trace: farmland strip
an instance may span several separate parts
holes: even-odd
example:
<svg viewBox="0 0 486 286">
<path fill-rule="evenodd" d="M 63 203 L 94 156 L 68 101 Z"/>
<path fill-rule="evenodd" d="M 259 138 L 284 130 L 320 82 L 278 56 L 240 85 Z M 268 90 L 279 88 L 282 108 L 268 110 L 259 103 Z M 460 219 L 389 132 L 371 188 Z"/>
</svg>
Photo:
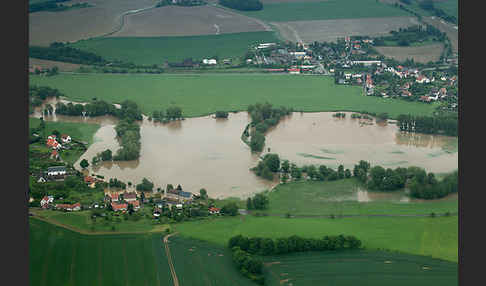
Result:
<svg viewBox="0 0 486 286">
<path fill-rule="evenodd" d="M 178 278 L 177 277 L 173 263 L 171 255 L 169 246 L 168 245 L 168 238 L 173 235 L 177 234 L 177 232 L 175 233 L 166 235 L 163 239 L 164 244 L 166 252 L 172 277 L 173 277 L 174 286 L 179 286 Z"/>
</svg>

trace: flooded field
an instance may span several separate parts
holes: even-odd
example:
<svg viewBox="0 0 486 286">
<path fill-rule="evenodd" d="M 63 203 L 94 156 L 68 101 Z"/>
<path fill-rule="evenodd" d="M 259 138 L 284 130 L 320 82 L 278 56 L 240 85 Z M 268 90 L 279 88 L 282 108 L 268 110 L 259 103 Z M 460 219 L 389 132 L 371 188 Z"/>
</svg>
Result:
<svg viewBox="0 0 486 286">
<path fill-rule="evenodd" d="M 396 124 L 378 124 L 371 120 L 354 119 L 350 118 L 352 113 L 347 112 L 346 117 L 341 119 L 333 117 L 331 113 L 294 113 L 289 117 L 284 119 L 275 127 L 267 132 L 265 152 L 270 147 L 270 152 L 279 154 L 281 158 L 290 160 L 298 165 L 311 164 L 325 165 L 335 168 L 341 164 L 350 169 L 360 160 L 368 160 L 372 165 L 379 165 L 392 168 L 398 167 L 419 166 L 433 172 L 440 173 L 452 171 L 458 167 L 457 138 L 446 136 L 408 133 L 400 132 Z"/>
<path fill-rule="evenodd" d="M 229 119 L 216 119 L 211 116 L 192 118 L 167 124 L 150 122 L 145 117 L 141 124 L 141 156 L 139 160 L 122 162 L 104 162 L 96 166 L 89 166 L 89 172 L 105 176 L 106 179 L 117 178 L 125 182 L 140 183 L 144 177 L 154 182 L 155 186 L 165 189 L 167 184 L 181 185 L 185 191 L 198 193 L 201 188 L 205 188 L 211 197 L 244 197 L 271 187 L 278 183 L 263 180 L 253 174 L 249 169 L 257 165 L 259 154 L 252 154 L 248 146 L 241 141 L 240 136 L 250 119 L 246 112 L 230 113 Z M 350 169 L 361 159 L 370 161 L 372 165 L 379 164 L 385 167 L 391 167 L 416 165 L 435 172 L 447 172 L 458 168 L 457 139 L 451 137 L 400 133 L 394 124 L 378 124 L 368 120 L 351 119 L 349 112 L 344 120 L 332 117 L 332 113 L 294 113 L 268 132 L 266 136 L 266 152 L 278 153 L 283 159 L 288 159 L 300 165 L 309 164 L 322 164 L 336 168 L 340 163 Z M 96 123 L 102 125 L 94 136 L 94 142 L 75 164 L 78 169 L 81 159 L 90 160 L 98 153 L 110 148 L 114 153 L 120 147 L 114 129 L 117 119 L 109 116 L 90 118 L 50 115 L 45 120 Z M 361 201 L 373 200 L 374 193 L 356 192 L 356 200 Z M 404 194 L 393 194 L 401 196 L 391 200 L 402 200 L 408 197 Z M 41 113 L 37 112 L 33 116 L 39 117 Z M 51 100 L 51 104 L 55 105 L 55 100 Z"/>
</svg>

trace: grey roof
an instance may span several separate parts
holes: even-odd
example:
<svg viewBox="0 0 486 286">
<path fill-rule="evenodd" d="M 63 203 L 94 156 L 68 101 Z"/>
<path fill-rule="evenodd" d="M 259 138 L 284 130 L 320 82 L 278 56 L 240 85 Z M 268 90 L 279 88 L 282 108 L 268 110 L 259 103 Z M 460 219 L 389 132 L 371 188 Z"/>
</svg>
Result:
<svg viewBox="0 0 486 286">
<path fill-rule="evenodd" d="M 53 172 L 66 171 L 66 167 L 64 166 L 52 166 L 54 167 L 49 167 L 47 168 L 48 172 Z"/>
</svg>

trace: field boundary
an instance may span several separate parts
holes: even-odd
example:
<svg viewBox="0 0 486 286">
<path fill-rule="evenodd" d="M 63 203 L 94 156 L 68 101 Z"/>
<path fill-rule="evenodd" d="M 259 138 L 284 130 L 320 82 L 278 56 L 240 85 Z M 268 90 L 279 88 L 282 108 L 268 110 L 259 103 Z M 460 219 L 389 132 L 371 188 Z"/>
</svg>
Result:
<svg viewBox="0 0 486 286">
<path fill-rule="evenodd" d="M 168 238 L 172 236 L 177 234 L 177 232 L 174 233 L 170 234 L 169 234 L 163 237 L 163 242 L 165 247 L 166 255 L 168 260 L 169 266 L 173 280 L 174 286 L 179 286 L 179 282 L 176 274 L 174 265 L 173 264 L 172 258 L 168 244 Z"/>
</svg>

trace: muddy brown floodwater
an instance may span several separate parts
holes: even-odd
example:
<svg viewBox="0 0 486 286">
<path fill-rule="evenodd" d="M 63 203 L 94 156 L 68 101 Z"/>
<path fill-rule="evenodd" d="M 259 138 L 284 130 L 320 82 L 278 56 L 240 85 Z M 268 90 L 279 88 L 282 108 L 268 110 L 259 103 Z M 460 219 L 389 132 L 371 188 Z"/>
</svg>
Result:
<svg viewBox="0 0 486 286">
<path fill-rule="evenodd" d="M 196 193 L 202 188 L 207 189 L 209 195 L 216 198 L 233 197 L 246 197 L 254 193 L 273 187 L 277 182 L 266 181 L 254 175 L 249 169 L 257 165 L 259 154 L 252 154 L 248 146 L 241 141 L 240 136 L 250 119 L 246 112 L 230 113 L 229 119 L 215 119 L 211 116 L 192 118 L 166 124 L 150 122 L 145 117 L 141 124 L 141 155 L 139 160 L 122 162 L 104 162 L 98 166 L 89 166 L 89 172 L 105 176 L 105 179 L 117 178 L 125 182 L 140 183 L 144 177 L 154 182 L 155 186 L 165 189 L 167 184 L 181 184 L 184 190 Z M 457 147 L 457 138 L 452 137 L 401 133 L 394 124 L 372 124 L 365 120 L 351 119 L 349 112 L 344 120 L 332 117 L 332 112 L 321 113 L 296 113 L 286 118 L 267 133 L 265 152 L 269 147 L 271 152 L 300 165 L 309 164 L 322 164 L 336 168 L 340 163 L 350 169 L 361 159 L 369 161 L 372 165 L 379 164 L 385 167 L 391 167 L 417 165 L 434 172 L 447 172 L 456 169 L 458 164 Z M 59 116 L 47 116 L 45 120 L 97 123 L 101 126 L 94 136 L 94 142 L 74 165 L 79 169 L 79 162 L 83 159 L 90 161 L 97 153 L 109 149 L 115 152 L 120 148 L 114 129 L 117 119 L 106 116 L 91 118 Z M 368 201 L 370 194 L 360 193 L 358 201 Z"/>
<path fill-rule="evenodd" d="M 372 120 L 351 119 L 351 113 L 346 112 L 346 117 L 341 119 L 333 117 L 333 113 L 323 112 L 319 113 L 294 113 L 281 121 L 278 125 L 267 132 L 265 150 L 270 147 L 270 152 L 279 154 L 282 159 L 287 159 L 299 165 L 310 164 L 324 165 L 336 168 L 341 164 L 346 168 L 352 169 L 359 160 L 369 161 L 373 165 L 380 165 L 386 168 L 417 166 L 423 167 L 428 171 L 439 173 L 452 171 L 458 168 L 457 138 L 455 137 L 400 132 L 396 124 L 378 124 Z"/>
</svg>

